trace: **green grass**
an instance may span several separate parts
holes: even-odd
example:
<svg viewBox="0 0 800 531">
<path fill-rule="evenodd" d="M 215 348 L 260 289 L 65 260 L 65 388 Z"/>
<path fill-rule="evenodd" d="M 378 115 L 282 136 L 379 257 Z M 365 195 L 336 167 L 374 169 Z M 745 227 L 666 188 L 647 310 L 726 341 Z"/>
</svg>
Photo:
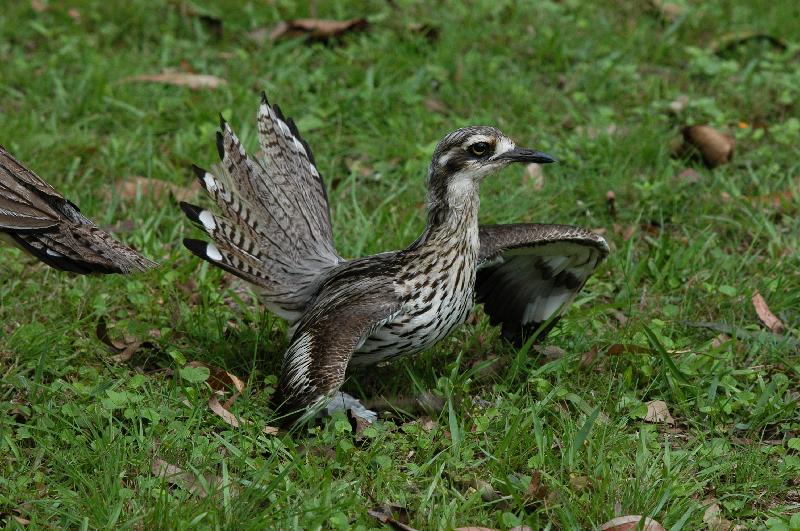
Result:
<svg viewBox="0 0 800 531">
<path fill-rule="evenodd" d="M 800 234 L 798 183 L 800 64 L 796 1 L 690 1 L 675 21 L 664 20 L 647 2 L 482 2 L 318 2 L 318 17 L 369 17 L 370 28 L 329 46 L 300 39 L 258 44 L 247 33 L 287 18 L 310 16 L 303 2 L 209 2 L 202 7 L 177 0 L 158 6 L 150 2 L 72 2 L 78 22 L 58 2 L 40 14 L 24 1 L 7 4 L 0 15 L 0 142 L 103 225 L 135 225 L 118 235 L 163 265 L 149 274 L 78 279 L 46 268 L 14 249 L 0 248 L 0 520 L 13 527 L 18 516 L 40 527 L 362 528 L 380 526 L 366 511 L 386 503 L 403 505 L 416 528 L 461 526 L 591 528 L 619 514 L 646 514 L 672 529 L 701 529 L 705 507 L 716 499 L 725 518 L 750 528 L 786 529 L 799 506 Z M 221 111 L 252 151 L 255 147 L 255 111 L 262 88 L 300 123 L 329 187 L 337 248 L 347 257 L 402 247 L 414 239 L 424 226 L 424 172 L 435 142 L 451 129 L 476 122 L 497 125 L 521 144 L 552 152 L 563 163 L 547 168 L 541 191 L 516 168 L 487 180 L 482 191 L 483 222 L 546 221 L 604 227 L 613 250 L 548 343 L 566 352 L 555 360 L 504 345 L 484 319 L 461 328 L 432 350 L 390 366 L 353 373 L 345 388 L 366 399 L 431 391 L 446 403 L 430 432 L 413 416 L 394 415 L 355 438 L 343 416 L 293 436 L 267 436 L 259 428 L 270 423 L 269 396 L 285 341 L 285 325 L 248 301 L 245 292 L 181 248 L 183 235 L 197 235 L 171 199 L 115 197 L 112 183 L 134 174 L 188 186 L 192 161 L 206 167 L 216 160 L 213 133 Z M 686 123 L 708 123 L 737 136 L 735 160 L 714 170 L 670 156 L 670 144 Z M 211 391 L 181 367 L 191 359 L 227 368 L 247 381 L 247 390 L 232 409 L 254 424 L 231 429 L 206 407 Z M 215 91 L 121 81 L 128 76 L 157 73 L 169 67 L 216 75 L 229 82 Z M 161 335 L 127 364 L 115 364 L 94 332 L 100 317 L 109 320 L 112 337 Z M 155 459 L 162 459 L 216 485 L 205 498 L 152 473 Z M 788 328 L 784 341 L 764 332 L 749 299 L 758 289 Z M 713 42 L 748 30 L 782 39 L 785 50 L 757 38 L 715 54 Z M 671 427 L 642 421 L 648 400 L 665 400 L 677 424 Z M 715 331 L 687 326 L 686 321 L 711 321 L 739 329 L 739 338 L 717 345 Z M 794 188 L 796 194 L 780 208 L 749 199 Z M 225 25 L 221 38 L 195 14 L 219 16 Z M 432 42 L 408 28 L 421 22 L 441 30 Z M 613 343 L 647 347 L 612 357 L 602 354 Z M 678 96 L 688 95 L 688 107 L 677 117 L 667 111 Z M 661 228 L 622 239 L 623 229 L 644 224 Z M 426 110 L 426 98 L 439 98 L 447 114 Z M 606 207 L 606 191 L 616 192 L 616 219 Z M 678 177 L 689 166 L 700 174 L 695 184 Z M 588 368 L 579 361 L 591 348 L 600 352 Z M 530 493 L 530 478 L 539 478 L 541 491 Z M 487 481 L 496 495 L 473 488 Z M 491 357 L 496 371 L 478 370 Z"/>
</svg>

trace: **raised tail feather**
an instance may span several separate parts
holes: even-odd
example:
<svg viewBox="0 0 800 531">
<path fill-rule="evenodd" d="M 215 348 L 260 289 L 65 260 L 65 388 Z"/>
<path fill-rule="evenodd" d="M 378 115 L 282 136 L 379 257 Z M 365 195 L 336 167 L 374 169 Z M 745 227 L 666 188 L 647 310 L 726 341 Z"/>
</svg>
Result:
<svg viewBox="0 0 800 531">
<path fill-rule="evenodd" d="M 262 288 L 264 303 L 274 312 L 291 321 L 296 320 L 316 293 L 323 274 L 343 261 L 334 248 L 328 203 L 323 181 L 314 163 L 313 155 L 290 118 L 285 118 L 277 106 L 271 106 L 263 93 L 258 115 L 258 129 L 261 152 L 250 158 L 229 125 L 222 118 L 217 138 L 217 147 L 222 162 L 215 174 L 195 166 L 195 171 L 202 186 L 217 205 L 219 214 L 187 203 L 180 204 L 186 215 L 209 235 L 212 243 L 189 239 L 184 240 L 185 246 L 196 255 Z"/>
<path fill-rule="evenodd" d="M 79 211 L 78 207 L 63 197 L 59 193 L 0 146 L 0 232 L 8 234 L 17 244 L 43 262 L 57 269 L 81 274 L 100 273 L 128 273 L 148 270 L 157 265 L 99 228 Z"/>
</svg>

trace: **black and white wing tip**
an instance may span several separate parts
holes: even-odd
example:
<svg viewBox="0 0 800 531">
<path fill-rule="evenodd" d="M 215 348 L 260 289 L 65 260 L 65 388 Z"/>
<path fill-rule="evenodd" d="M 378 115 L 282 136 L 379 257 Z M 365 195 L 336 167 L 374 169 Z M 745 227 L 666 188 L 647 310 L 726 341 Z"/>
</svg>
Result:
<svg viewBox="0 0 800 531">
<path fill-rule="evenodd" d="M 539 331 L 538 339 L 542 339 L 553 327 L 599 264 L 609 254 L 608 244 L 602 236 L 576 226 L 520 224 L 481 227 L 481 261 L 478 267 L 476 286 L 476 300 L 483 305 L 491 323 L 502 327 L 502 335 L 517 346 L 521 346 L 527 338 Z"/>
</svg>

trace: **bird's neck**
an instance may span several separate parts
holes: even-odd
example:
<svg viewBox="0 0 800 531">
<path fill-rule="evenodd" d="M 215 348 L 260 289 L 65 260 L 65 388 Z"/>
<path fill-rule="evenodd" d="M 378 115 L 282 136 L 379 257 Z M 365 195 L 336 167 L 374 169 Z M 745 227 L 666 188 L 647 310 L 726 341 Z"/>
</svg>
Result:
<svg viewBox="0 0 800 531">
<path fill-rule="evenodd" d="M 424 231 L 416 243 L 418 248 L 433 250 L 456 245 L 462 248 L 464 252 L 477 256 L 479 245 L 478 231 L 479 191 L 478 183 L 470 179 L 461 179 L 450 183 L 445 189 L 430 189 L 428 199 L 428 214 L 427 223 Z"/>
</svg>

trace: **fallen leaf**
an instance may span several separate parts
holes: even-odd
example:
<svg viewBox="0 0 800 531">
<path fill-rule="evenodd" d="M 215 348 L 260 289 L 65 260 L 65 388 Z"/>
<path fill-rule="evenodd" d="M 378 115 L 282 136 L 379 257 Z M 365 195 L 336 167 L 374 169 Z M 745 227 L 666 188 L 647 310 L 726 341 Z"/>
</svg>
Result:
<svg viewBox="0 0 800 531">
<path fill-rule="evenodd" d="M 609 311 L 612 315 L 618 322 L 621 326 L 625 326 L 627 324 L 628 320 L 627 316 L 621 311 L 612 307 Z"/>
<path fill-rule="evenodd" d="M 75 8 L 69 8 L 67 12 L 68 16 L 74 21 L 76 22 L 80 22 L 82 17 L 81 18 L 81 14 L 79 10 Z"/>
<path fill-rule="evenodd" d="M 719 348 L 726 343 L 732 339 L 729 335 L 723 333 L 719 333 L 716 337 L 712 339 L 711 344 L 712 348 Z"/>
<path fill-rule="evenodd" d="M 570 474 L 569 481 L 570 485 L 572 489 L 578 492 L 588 489 L 591 485 L 591 481 L 588 476 L 580 475 L 576 475 Z"/>
<path fill-rule="evenodd" d="M 584 369 L 589 367 L 593 363 L 596 358 L 598 351 L 598 347 L 594 346 L 583 354 L 579 363 L 579 368 Z"/>
<path fill-rule="evenodd" d="M 612 190 L 608 190 L 606 193 L 606 202 L 609 214 L 614 220 L 617 216 L 616 199 L 616 193 Z"/>
<path fill-rule="evenodd" d="M 125 200 L 134 200 L 140 195 L 157 199 L 166 195 L 170 195 L 177 201 L 189 201 L 195 198 L 200 189 L 200 184 L 195 179 L 189 187 L 182 187 L 176 184 L 158 179 L 149 178 L 133 175 L 120 180 L 109 190 L 109 195 L 113 194 Z"/>
<path fill-rule="evenodd" d="M 363 417 L 352 409 L 348 409 L 346 413 L 352 429 L 355 439 L 361 441 L 364 437 L 364 430 L 373 424 L 369 419 Z"/>
<path fill-rule="evenodd" d="M 424 416 L 418 419 L 420 426 L 425 432 L 430 432 L 438 426 L 438 422 L 430 417 Z"/>
<path fill-rule="evenodd" d="M 111 361 L 117 363 L 124 363 L 130 360 L 133 356 L 140 348 L 149 349 L 155 348 L 155 345 L 149 341 L 141 340 L 116 341 L 111 339 L 108 333 L 107 323 L 105 317 L 101 315 L 96 328 L 96 335 L 98 339 L 109 347 L 115 354 L 107 358 Z M 153 329 L 150 333 L 151 337 L 160 336 L 160 331 Z"/>
<path fill-rule="evenodd" d="M 703 521 L 707 526 L 710 531 L 730 531 L 733 527 L 733 523 L 729 520 L 725 519 L 722 515 L 721 509 L 718 503 L 712 502 L 705 511 L 703 517 Z"/>
<path fill-rule="evenodd" d="M 241 394 L 245 387 L 244 382 L 235 375 L 220 368 L 201 361 L 192 361 L 186 364 L 187 367 L 204 367 L 208 368 L 210 372 L 210 376 L 207 382 L 214 391 L 224 392 L 229 391 L 232 387 L 235 391 L 235 394 Z"/>
<path fill-rule="evenodd" d="M 252 422 L 248 420 L 239 418 L 223 406 L 219 401 L 219 395 L 215 391 L 210 398 L 208 404 L 209 408 L 225 422 L 231 426 L 237 428 L 244 424 L 252 424 Z M 272 426 L 265 426 L 262 430 L 263 433 L 269 435 L 275 435 L 279 434 L 279 429 Z"/>
<path fill-rule="evenodd" d="M 523 497 L 523 501 L 526 508 L 533 509 L 533 506 L 547 500 L 549 495 L 549 491 L 542 481 L 541 472 L 537 471 L 532 472 L 530 482 Z"/>
<path fill-rule="evenodd" d="M 764 195 L 747 197 L 747 199 L 752 205 L 760 207 L 767 207 L 786 214 L 794 214 L 800 206 L 800 177 L 797 177 L 789 188 L 781 191 Z"/>
<path fill-rule="evenodd" d="M 688 107 L 689 99 L 687 95 L 679 95 L 676 99 L 669 103 L 668 107 L 671 113 L 677 115 L 681 113 Z"/>
<path fill-rule="evenodd" d="M 31 521 L 23 517 L 15 515 L 13 515 L 13 518 L 15 522 L 23 526 L 30 525 Z"/>
<path fill-rule="evenodd" d="M 623 226 L 616 223 L 612 223 L 612 228 L 615 233 L 621 236 L 623 240 L 628 241 L 636 232 L 637 228 L 635 225 Z"/>
<path fill-rule="evenodd" d="M 706 166 L 710 168 L 714 168 L 721 165 L 729 162 L 732 158 L 735 144 L 733 138 L 720 132 L 708 125 L 694 125 L 683 129 L 683 137 L 686 146 L 694 147 L 699 151 Z"/>
<path fill-rule="evenodd" d="M 644 531 L 665 531 L 662 525 L 656 521 L 648 517 L 644 517 L 640 515 L 628 515 L 611 519 L 599 527 L 599 531 L 635 531 L 639 530 Z M 644 525 L 640 528 L 640 521 L 644 518 Z"/>
<path fill-rule="evenodd" d="M 700 180 L 700 174 L 695 170 L 691 168 L 687 168 L 682 171 L 676 176 L 676 180 L 682 183 L 693 184 L 697 184 Z"/>
<path fill-rule="evenodd" d="M 429 43 L 433 43 L 439 39 L 441 31 L 439 27 L 424 23 L 412 23 L 407 26 L 408 33 L 420 35 L 426 39 Z"/>
<path fill-rule="evenodd" d="M 440 99 L 434 96 L 430 96 L 424 99 L 424 105 L 427 111 L 443 115 L 447 115 L 450 114 L 450 110 L 448 106 Z"/>
<path fill-rule="evenodd" d="M 379 507 L 368 509 L 368 515 L 376 519 L 380 522 L 402 531 L 416 531 L 415 528 L 408 525 L 409 515 L 406 508 L 395 504 L 384 504 Z"/>
<path fill-rule="evenodd" d="M 563 358 L 567 354 L 564 349 L 553 345 L 537 345 L 534 349 L 536 353 L 540 354 L 549 360 L 555 360 Z"/>
<path fill-rule="evenodd" d="M 170 70 L 166 70 L 157 74 L 145 74 L 123 78 L 122 83 L 135 82 L 149 82 L 188 87 L 193 90 L 204 89 L 215 89 L 228 83 L 225 80 L 212 75 L 181 72 Z"/>
<path fill-rule="evenodd" d="M 644 223 L 640 224 L 640 229 L 644 232 L 652 236 L 657 237 L 661 231 L 661 227 L 659 222 L 652 221 L 648 223 Z"/>
<path fill-rule="evenodd" d="M 650 353 L 652 349 L 640 345 L 632 344 L 611 344 L 605 352 L 606 355 L 637 354 L 642 353 Z"/>
<path fill-rule="evenodd" d="M 783 332 L 785 328 L 783 324 L 778 317 L 773 314 L 769 308 L 765 300 L 758 290 L 756 291 L 752 297 L 752 303 L 760 320 L 774 333 L 779 334 Z"/>
<path fill-rule="evenodd" d="M 203 498 L 208 495 L 202 483 L 193 473 L 185 471 L 182 469 L 161 459 L 155 458 L 152 464 L 152 473 L 156 476 L 162 478 L 170 484 L 178 486 L 191 493 Z M 206 482 L 210 487 L 219 483 L 219 478 L 209 475 L 205 475 Z"/>
<path fill-rule="evenodd" d="M 545 177 L 542 165 L 534 163 L 531 163 L 526 165 L 523 177 L 523 183 L 530 183 L 534 191 L 540 191 L 544 188 L 545 182 Z"/>
<path fill-rule="evenodd" d="M 744 30 L 725 34 L 721 37 L 711 42 L 709 47 L 713 54 L 723 54 L 743 44 L 753 40 L 759 40 L 767 42 L 775 48 L 780 50 L 784 50 L 788 47 L 783 41 L 769 34 L 747 30 Z"/>
<path fill-rule="evenodd" d="M 38 13 L 42 13 L 48 10 L 49 6 L 42 0 L 31 0 L 30 5 L 33 10 Z"/>
<path fill-rule="evenodd" d="M 213 393 L 208 403 L 210 409 L 228 424 L 237 428 L 243 423 L 249 423 L 245 420 L 241 420 L 223 406 L 219 401 L 219 397 L 217 393 Z"/>
<path fill-rule="evenodd" d="M 655 423 L 664 423 L 669 425 L 676 424 L 668 409 L 666 402 L 659 400 L 655 400 L 646 403 L 647 407 L 647 412 L 644 419 L 646 422 Z"/>
<path fill-rule="evenodd" d="M 667 22 L 673 22 L 686 13 L 686 8 L 682 5 L 675 3 L 662 0 L 651 0 L 651 5 L 658 15 Z"/>
<path fill-rule="evenodd" d="M 363 30 L 368 26 L 367 20 L 363 18 L 344 20 L 316 19 L 311 18 L 307 19 L 297 19 L 282 21 L 272 28 L 268 36 L 271 41 L 300 36 L 306 36 L 308 39 L 318 41 L 327 41 L 351 32 Z"/>
</svg>

